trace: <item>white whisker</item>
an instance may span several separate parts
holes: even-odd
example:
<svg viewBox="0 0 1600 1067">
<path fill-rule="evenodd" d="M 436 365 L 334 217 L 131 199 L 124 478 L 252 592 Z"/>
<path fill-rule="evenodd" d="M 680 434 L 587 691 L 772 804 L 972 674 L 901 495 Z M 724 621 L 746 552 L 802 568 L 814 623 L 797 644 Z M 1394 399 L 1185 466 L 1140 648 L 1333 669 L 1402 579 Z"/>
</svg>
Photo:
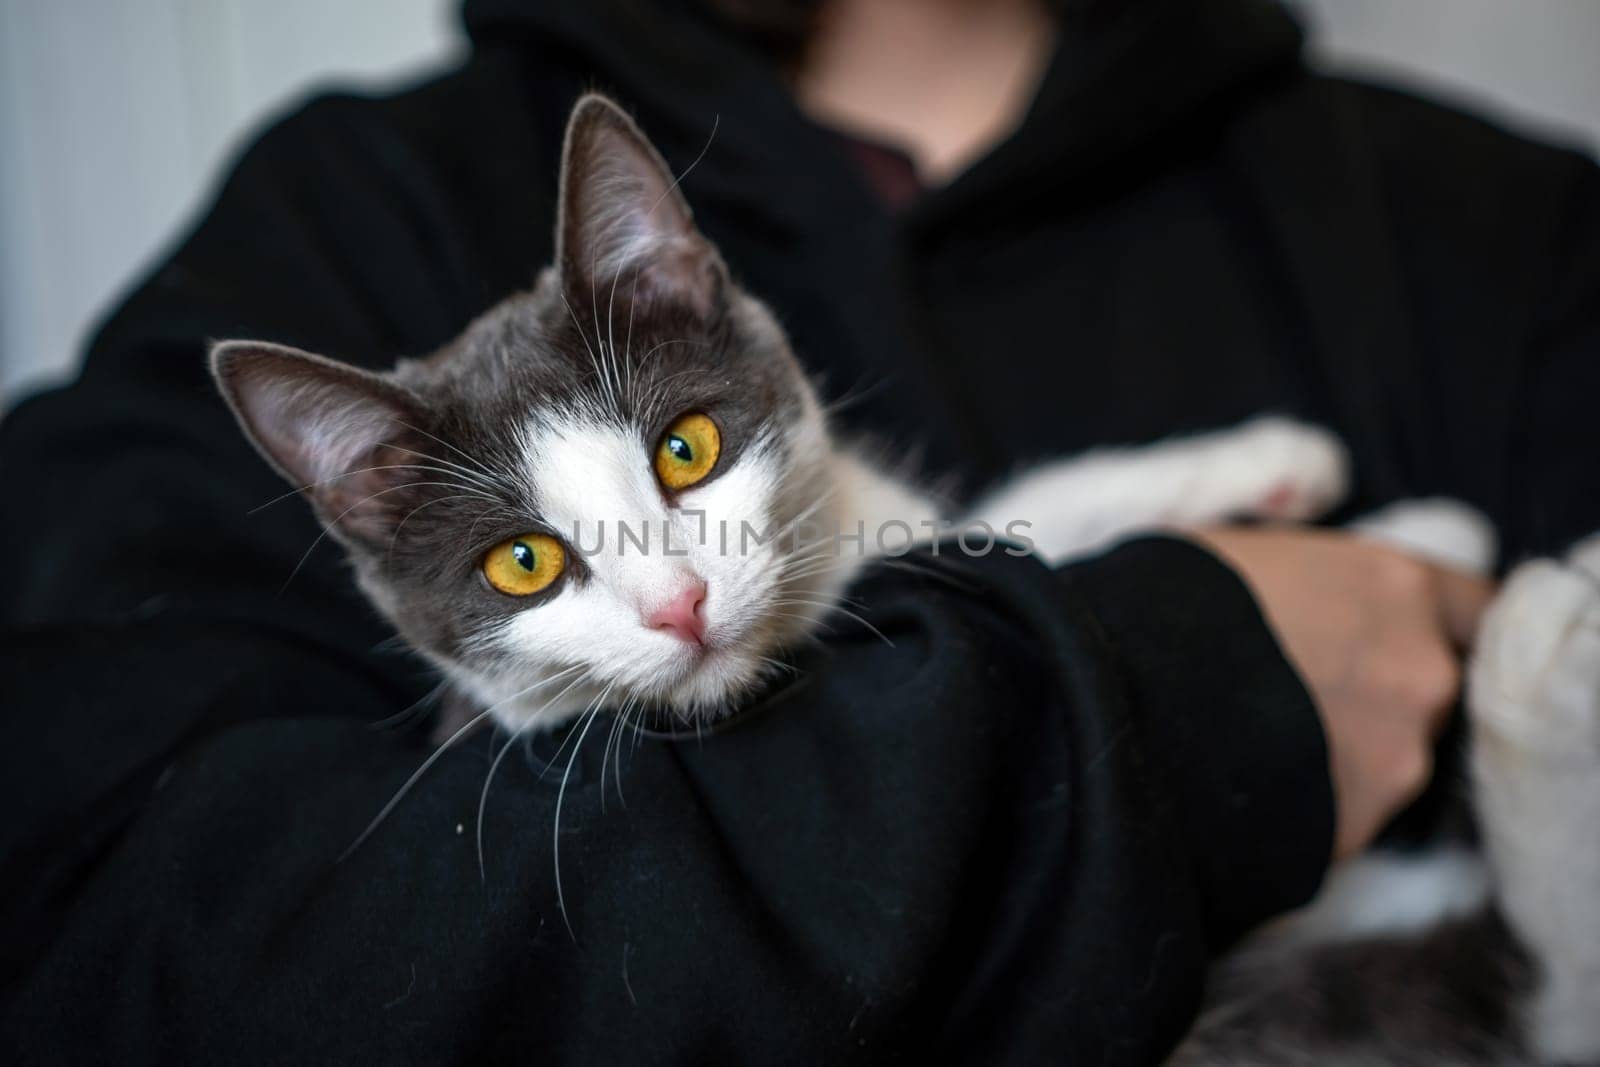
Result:
<svg viewBox="0 0 1600 1067">
<path fill-rule="evenodd" d="M 428 432 L 403 421 L 396 420 L 403 427 L 430 439 L 459 455 L 476 469 L 480 473 L 488 477 L 492 480 L 495 476 L 494 472 L 476 458 L 467 453 L 455 445 Z"/>
<path fill-rule="evenodd" d="M 485 719 L 492 709 L 485 709 L 458 729 L 430 755 L 424 761 L 411 775 L 365 829 L 337 859 L 340 863 L 359 848 L 403 799 L 414 785 L 439 758 L 463 736 Z"/>
<path fill-rule="evenodd" d="M 412 482 L 390 487 L 367 496 L 346 508 L 332 520 L 324 524 L 322 529 L 305 552 L 300 558 L 280 589 L 280 596 L 292 582 L 316 548 L 338 523 L 357 508 L 371 500 L 400 490 L 427 486 L 453 488 L 461 488 L 453 483 L 426 482 Z"/>
<path fill-rule="evenodd" d="M 859 614 L 844 607 L 840 604 L 791 596 L 773 601 L 773 605 L 807 606 L 838 613 L 857 622 L 883 641 L 889 647 L 895 647 L 893 642 L 875 626 Z"/>
<path fill-rule="evenodd" d="M 558 790 L 554 819 L 553 842 L 553 868 L 559 909 L 570 936 L 575 943 L 576 938 L 565 903 L 560 871 L 559 847 L 560 819 L 567 782 L 584 738 L 615 683 L 606 685 L 584 716 L 583 724 L 577 735 L 577 740 L 569 757 Z"/>
<path fill-rule="evenodd" d="M 545 679 L 485 708 L 460 727 L 435 749 L 402 785 L 367 827 L 337 859 L 341 862 L 359 848 L 395 808 L 433 764 L 453 745 L 501 706 L 564 676 L 565 671 L 550 678 Z"/>
<path fill-rule="evenodd" d="M 329 485 L 346 478 L 365 473 L 392 470 L 416 470 L 452 476 L 455 472 L 446 468 L 440 468 L 419 464 L 384 464 L 355 469 L 315 482 L 299 486 L 277 496 L 249 510 L 246 514 L 253 515 L 282 501 L 314 489 Z M 463 489 L 474 489 L 471 484 L 456 486 Z"/>
<path fill-rule="evenodd" d="M 490 787 L 498 767 L 517 739 L 518 734 L 513 731 L 492 761 L 480 794 L 476 823 L 476 842 L 478 863 L 480 870 L 480 883 L 486 883 L 486 866 L 484 852 L 484 829 L 486 805 Z"/>
</svg>

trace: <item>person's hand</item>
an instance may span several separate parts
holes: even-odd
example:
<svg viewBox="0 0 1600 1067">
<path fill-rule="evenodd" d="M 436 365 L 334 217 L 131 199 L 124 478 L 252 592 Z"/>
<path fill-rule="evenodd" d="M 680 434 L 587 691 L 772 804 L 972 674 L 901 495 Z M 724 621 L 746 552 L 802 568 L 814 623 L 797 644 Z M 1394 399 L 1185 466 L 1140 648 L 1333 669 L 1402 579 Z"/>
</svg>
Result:
<svg viewBox="0 0 1600 1067">
<path fill-rule="evenodd" d="M 1335 858 L 1349 856 L 1369 844 L 1384 824 L 1422 791 L 1431 777 L 1433 742 L 1457 700 L 1462 680 L 1461 652 L 1470 645 L 1494 588 L 1487 580 L 1429 563 L 1349 533 L 1297 528 L 1210 528 L 1190 533 L 1231 566 L 1248 585 L 1319 709 L 1328 743 L 1337 814 Z"/>
</svg>

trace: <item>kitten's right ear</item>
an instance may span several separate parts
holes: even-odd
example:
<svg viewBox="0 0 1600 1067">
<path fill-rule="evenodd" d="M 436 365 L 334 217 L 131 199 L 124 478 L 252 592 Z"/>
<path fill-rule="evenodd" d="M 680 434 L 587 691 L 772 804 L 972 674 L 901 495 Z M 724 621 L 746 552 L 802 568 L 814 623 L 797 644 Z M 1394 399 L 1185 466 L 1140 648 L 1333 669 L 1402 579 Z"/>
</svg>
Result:
<svg viewBox="0 0 1600 1067">
<path fill-rule="evenodd" d="M 378 543 L 388 538 L 403 511 L 407 486 L 420 480 L 402 466 L 417 463 L 416 443 L 422 421 L 416 402 L 398 386 L 382 376 L 289 347 L 254 341 L 225 341 L 212 346 L 210 364 L 219 388 L 250 440 L 284 477 L 308 496 L 324 523 L 359 539 Z"/>
<path fill-rule="evenodd" d="M 665 161 L 625 111 L 601 94 L 589 93 L 577 102 L 569 119 L 563 151 L 556 263 L 572 304 L 588 307 L 596 294 L 620 285 L 620 293 L 647 303 L 662 301 L 707 317 L 715 311 L 726 283 L 725 268 L 713 245 L 695 228 L 689 207 Z"/>
</svg>

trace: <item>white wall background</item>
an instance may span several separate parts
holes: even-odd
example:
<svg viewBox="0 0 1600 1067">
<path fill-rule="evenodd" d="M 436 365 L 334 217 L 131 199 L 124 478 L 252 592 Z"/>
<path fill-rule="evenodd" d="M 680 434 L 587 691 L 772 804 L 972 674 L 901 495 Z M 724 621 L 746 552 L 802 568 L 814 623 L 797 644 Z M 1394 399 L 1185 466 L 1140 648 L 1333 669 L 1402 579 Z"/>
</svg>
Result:
<svg viewBox="0 0 1600 1067">
<path fill-rule="evenodd" d="M 20 392 L 69 375 L 91 326 L 197 208 L 216 173 L 254 123 L 321 81 L 352 78 L 368 84 L 408 76 L 461 49 L 453 0 L 0 0 L 0 409 Z M 1318 54 L 1330 65 L 1405 77 L 1526 129 L 1551 130 L 1595 149 L 1600 139 L 1600 0 L 1294 0 L 1317 30 Z"/>
<path fill-rule="evenodd" d="M 1407 83 L 1448 103 L 1464 106 L 1523 132 L 1557 138 L 1595 153 L 1600 147 L 1600 3 L 1595 0 L 1287 0 L 1301 14 L 1311 32 L 1314 52 L 1325 67 Z"/>
<path fill-rule="evenodd" d="M 75 365 L 90 328 L 204 201 L 218 171 L 258 122 L 314 85 L 335 78 L 369 86 L 407 77 L 443 61 L 461 46 L 454 0 L 0 0 L 0 406 L 19 391 L 63 377 Z"/>
</svg>

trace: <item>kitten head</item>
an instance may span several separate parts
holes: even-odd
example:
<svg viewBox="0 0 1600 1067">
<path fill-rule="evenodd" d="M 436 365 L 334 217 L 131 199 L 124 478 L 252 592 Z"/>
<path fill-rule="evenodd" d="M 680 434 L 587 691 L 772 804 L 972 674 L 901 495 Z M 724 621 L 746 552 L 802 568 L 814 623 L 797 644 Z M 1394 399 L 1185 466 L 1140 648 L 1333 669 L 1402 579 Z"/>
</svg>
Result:
<svg viewBox="0 0 1600 1067">
<path fill-rule="evenodd" d="M 408 640 L 507 726 L 555 723 L 593 705 L 652 707 L 689 715 L 714 715 L 762 680 L 777 651 L 812 630 L 848 575 L 831 542 L 800 534 L 829 520 L 832 452 L 819 405 L 772 316 L 734 283 L 716 250 L 699 232 L 663 160 L 624 112 L 593 94 L 578 102 L 566 133 L 554 262 L 532 289 L 492 309 L 440 352 L 380 374 L 266 343 L 230 341 L 215 346 L 211 360 L 220 387 L 255 446 L 307 497 L 323 524 L 346 547 L 362 588 Z"/>
</svg>

